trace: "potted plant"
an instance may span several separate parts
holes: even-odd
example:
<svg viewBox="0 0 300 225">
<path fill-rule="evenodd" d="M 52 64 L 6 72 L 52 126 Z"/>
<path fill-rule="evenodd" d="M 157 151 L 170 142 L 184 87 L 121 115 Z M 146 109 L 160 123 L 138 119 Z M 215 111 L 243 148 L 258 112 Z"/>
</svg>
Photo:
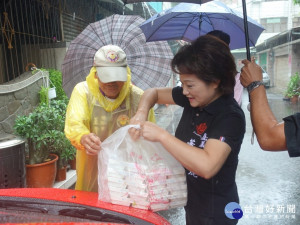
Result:
<svg viewBox="0 0 300 225">
<path fill-rule="evenodd" d="M 51 149 L 52 152 L 58 155 L 57 167 L 57 171 L 55 180 L 57 181 L 61 181 L 66 179 L 67 167 L 68 161 L 74 158 L 74 154 L 76 153 L 76 149 L 74 147 L 66 137 L 63 131 L 59 131 L 58 130 L 57 137 L 58 138 L 55 145 L 53 149 Z"/>
<path fill-rule="evenodd" d="M 45 103 L 47 106 L 49 103 L 49 99 L 48 95 L 49 89 L 50 88 L 42 86 L 40 91 L 39 92 L 40 99 L 40 103 Z"/>
<path fill-rule="evenodd" d="M 74 157 L 75 148 L 71 144 L 64 134 L 64 128 L 66 107 L 67 107 L 66 101 L 62 100 L 51 100 L 49 105 L 42 103 L 31 113 L 27 116 L 20 116 L 16 119 L 14 127 L 16 134 L 26 139 L 28 144 L 28 149 L 27 168 L 32 165 L 41 164 L 50 160 L 50 153 L 54 154 L 58 156 L 56 170 L 65 169 L 67 162 Z"/>
<path fill-rule="evenodd" d="M 75 159 L 76 151 L 75 147 L 71 144 L 69 140 L 65 137 L 63 127 L 61 127 L 60 132 L 61 138 L 59 138 L 59 141 L 55 144 L 60 147 L 53 150 L 51 151 L 56 153 L 59 157 L 57 165 L 57 177 L 56 179 L 57 181 L 65 179 L 66 173 L 66 166 L 69 161 L 73 159 Z M 65 121 L 65 117 L 67 105 L 68 105 L 69 99 L 66 95 L 62 87 L 62 72 L 58 70 L 49 68 L 51 69 L 46 69 L 49 73 L 50 85 L 56 89 L 56 96 L 55 101 L 51 100 L 51 106 L 57 109 L 61 116 L 61 124 L 63 124 L 64 126 Z M 62 174 L 64 175 L 59 175 Z"/>
<path fill-rule="evenodd" d="M 64 100 L 68 99 L 68 98 L 65 93 L 62 86 L 62 72 L 58 70 L 54 69 L 47 69 L 47 70 L 49 73 L 50 85 L 51 87 L 55 87 L 56 91 L 56 98 L 54 99 L 60 100 Z"/>
<path fill-rule="evenodd" d="M 61 133 L 61 138 L 60 140 L 62 144 L 61 148 L 55 153 L 59 155 L 58 163 L 57 164 L 57 168 L 56 181 L 61 181 L 66 179 L 67 167 L 69 161 L 75 159 L 76 149 L 71 143 L 65 136 L 64 133 Z"/>
<path fill-rule="evenodd" d="M 297 102 L 300 94 L 300 78 L 298 72 L 293 75 L 292 75 L 288 84 L 287 89 L 285 93 L 285 97 L 286 95 L 289 99 L 290 97 L 291 102 Z"/>
<path fill-rule="evenodd" d="M 74 154 L 72 154 L 72 158 L 70 158 L 69 162 L 68 162 L 70 166 L 70 169 L 75 170 L 76 170 L 76 148 Z"/>
<path fill-rule="evenodd" d="M 58 70 L 54 69 L 47 69 L 49 72 L 49 79 L 51 80 L 51 84 L 55 85 L 57 95 L 56 100 L 63 100 L 60 102 L 58 102 L 57 107 L 60 108 L 64 120 L 65 120 L 65 116 L 66 110 L 69 100 L 62 87 L 62 72 Z M 71 165 L 71 169 L 76 169 L 76 148 L 72 145 L 68 139 L 66 139 L 64 151 L 61 154 L 64 161 L 69 161 L 70 167 Z"/>
<path fill-rule="evenodd" d="M 50 83 L 57 91 L 57 98 L 49 100 L 48 93 L 49 88 L 42 86 L 40 92 L 40 104 L 33 112 L 26 116 L 20 116 L 16 119 L 14 127 L 15 133 L 27 140 L 28 146 L 26 167 L 28 172 L 32 167 L 36 168 L 39 164 L 49 163 L 55 154 L 55 171 L 54 178 L 51 184 L 46 184 L 52 186 L 53 186 L 57 170 L 64 169 L 69 159 L 73 159 L 76 152 L 76 150 L 65 136 L 64 131 L 65 117 L 67 105 L 69 100 L 62 88 L 62 75 L 60 71 L 52 69 L 49 69 L 49 75 Z M 48 178 L 49 176 L 43 176 Z"/>
<path fill-rule="evenodd" d="M 59 115 L 60 115 L 57 119 L 60 125 L 56 127 L 58 128 L 53 132 L 55 132 L 56 140 L 50 147 L 50 152 L 57 154 L 59 158 L 58 157 L 57 166 L 57 175 L 56 180 L 59 181 L 66 179 L 66 167 L 69 160 L 73 159 L 76 153 L 76 149 L 66 137 L 64 133 L 65 116 L 66 112 L 67 105 L 68 99 L 63 99 L 65 100 L 52 100 L 50 103 L 50 107 L 54 108 Z"/>
<path fill-rule="evenodd" d="M 53 186 L 56 173 L 56 161 L 58 160 L 58 156 L 52 153 L 51 155 L 53 146 L 55 146 L 58 135 L 57 129 L 60 129 L 61 125 L 61 116 L 55 108 L 49 106 L 45 103 L 42 103 L 32 112 L 27 115 L 17 117 L 15 121 L 14 129 L 16 134 L 23 138 L 27 140 L 28 147 L 28 151 L 26 153 L 26 178 L 28 187 L 51 187 Z M 51 174 L 43 175 L 40 179 L 36 176 L 43 173 L 34 171 L 38 169 L 44 170 L 49 169 Z M 47 183 L 42 183 L 43 180 Z M 32 173 L 33 177 L 30 177 Z M 46 180 L 42 179 L 46 177 Z"/>
</svg>

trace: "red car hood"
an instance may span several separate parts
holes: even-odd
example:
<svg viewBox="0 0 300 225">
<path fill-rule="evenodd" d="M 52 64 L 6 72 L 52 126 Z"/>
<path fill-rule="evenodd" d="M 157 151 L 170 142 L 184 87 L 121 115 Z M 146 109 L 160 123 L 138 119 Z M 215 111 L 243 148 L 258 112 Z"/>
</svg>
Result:
<svg viewBox="0 0 300 225">
<path fill-rule="evenodd" d="M 0 221 L 9 225 L 11 220 L 5 221 L 1 218 L 5 218 L 5 211 L 1 211 L 4 203 L 4 199 L 13 199 L 14 201 L 20 199 L 31 199 L 38 201 L 42 203 L 47 201 L 59 203 L 71 203 L 70 205 L 74 206 L 74 203 L 80 206 L 85 206 L 89 209 L 93 211 L 102 210 L 107 210 L 112 211 L 120 215 L 127 215 L 126 218 L 133 217 L 145 221 L 145 224 L 170 225 L 170 224 L 167 220 L 155 213 L 148 210 L 137 209 L 135 208 L 112 204 L 103 202 L 98 200 L 98 194 L 93 192 L 78 191 L 74 190 L 67 189 L 45 188 L 18 188 L 14 189 L 0 189 Z M 51 223 L 40 221 L 34 221 L 31 223 L 38 224 L 88 224 L 85 222 L 49 222 Z M 107 223 L 109 222 L 101 223 L 102 224 L 121 224 L 119 223 Z M 135 222 L 131 223 L 122 223 L 125 224 L 135 224 Z M 25 208 L 22 212 L 26 212 Z M 16 223 L 12 222 L 11 224 L 16 224 Z M 22 223 L 16 222 L 21 225 Z M 28 221 L 25 222 L 28 224 Z M 99 224 L 99 220 L 97 223 Z"/>
</svg>

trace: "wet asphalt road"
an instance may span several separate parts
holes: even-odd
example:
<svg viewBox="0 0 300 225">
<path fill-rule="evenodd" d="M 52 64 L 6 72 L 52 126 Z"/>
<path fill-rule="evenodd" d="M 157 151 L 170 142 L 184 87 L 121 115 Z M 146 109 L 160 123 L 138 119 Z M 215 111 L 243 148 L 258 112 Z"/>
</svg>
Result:
<svg viewBox="0 0 300 225">
<path fill-rule="evenodd" d="M 239 156 L 239 162 L 236 179 L 240 198 L 240 204 L 244 214 L 238 224 L 243 225 L 300 225 L 300 158 L 289 158 L 287 151 L 279 152 L 269 152 L 261 150 L 256 140 L 251 144 L 252 127 L 250 119 L 250 115 L 247 109 L 248 99 L 247 91 L 244 90 L 242 107 L 245 113 L 246 119 L 246 132 Z M 269 104 L 279 122 L 284 117 L 300 111 L 300 103 L 294 104 L 282 100 L 282 94 L 273 93 L 271 89 L 267 89 Z M 156 110 L 157 123 L 173 134 L 181 116 L 181 108 L 174 106 L 159 106 Z M 185 224 L 184 208 L 178 208 L 165 211 L 158 212 L 167 219 L 174 225 L 181 225 Z"/>
</svg>

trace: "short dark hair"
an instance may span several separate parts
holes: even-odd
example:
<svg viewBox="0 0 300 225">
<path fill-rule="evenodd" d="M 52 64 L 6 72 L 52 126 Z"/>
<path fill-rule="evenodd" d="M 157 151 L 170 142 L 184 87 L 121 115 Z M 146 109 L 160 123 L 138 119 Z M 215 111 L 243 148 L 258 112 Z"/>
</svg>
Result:
<svg viewBox="0 0 300 225">
<path fill-rule="evenodd" d="M 229 45 L 230 43 L 230 36 L 226 33 L 220 30 L 214 30 L 209 32 L 206 34 L 210 35 L 220 38 L 220 39 Z"/>
<path fill-rule="evenodd" d="M 229 46 L 219 39 L 210 35 L 199 36 L 193 43 L 183 46 L 174 57 L 171 63 L 171 67 L 174 72 L 180 74 L 194 74 L 201 80 L 208 84 L 219 80 L 220 81 L 218 89 L 223 94 L 228 94 L 233 93 L 234 88 L 235 84 L 235 76 L 237 72 L 236 67 L 235 60 L 233 56 L 230 51 Z"/>
</svg>

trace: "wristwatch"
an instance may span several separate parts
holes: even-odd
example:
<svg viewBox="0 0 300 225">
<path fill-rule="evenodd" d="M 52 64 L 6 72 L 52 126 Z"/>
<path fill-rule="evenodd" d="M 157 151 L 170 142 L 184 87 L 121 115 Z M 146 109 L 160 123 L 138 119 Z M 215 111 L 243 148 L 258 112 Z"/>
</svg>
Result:
<svg viewBox="0 0 300 225">
<path fill-rule="evenodd" d="M 247 86 L 247 89 L 248 93 L 249 93 L 255 89 L 256 88 L 260 86 L 261 85 L 263 85 L 263 82 L 261 81 L 255 81 L 251 83 Z"/>
</svg>

